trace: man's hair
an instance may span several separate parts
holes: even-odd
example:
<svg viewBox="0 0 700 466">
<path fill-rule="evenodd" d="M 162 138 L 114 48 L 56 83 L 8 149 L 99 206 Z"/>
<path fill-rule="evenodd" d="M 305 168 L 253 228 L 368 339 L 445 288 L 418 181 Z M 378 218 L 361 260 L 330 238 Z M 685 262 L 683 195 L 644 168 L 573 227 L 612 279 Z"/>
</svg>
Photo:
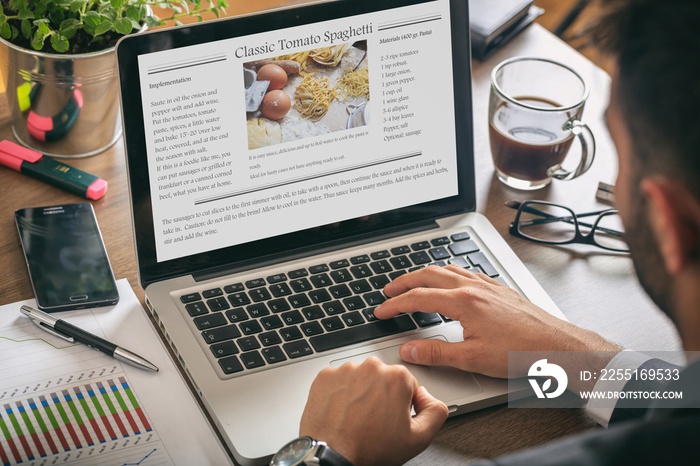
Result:
<svg viewBox="0 0 700 466">
<path fill-rule="evenodd" d="M 612 55 L 617 65 L 617 82 L 613 91 L 633 140 L 634 164 L 641 174 L 662 174 L 678 180 L 700 201 L 700 37 L 697 32 L 700 22 L 700 0 L 602 0 L 603 7 L 610 9 L 593 29 L 593 38 L 600 48 Z"/>
</svg>

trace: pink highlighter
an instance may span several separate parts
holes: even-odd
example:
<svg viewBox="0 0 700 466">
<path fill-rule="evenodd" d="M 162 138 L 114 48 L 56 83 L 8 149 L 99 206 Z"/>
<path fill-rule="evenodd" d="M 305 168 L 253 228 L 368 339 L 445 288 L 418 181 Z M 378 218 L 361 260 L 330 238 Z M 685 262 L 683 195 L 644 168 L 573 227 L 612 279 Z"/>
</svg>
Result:
<svg viewBox="0 0 700 466">
<path fill-rule="evenodd" d="M 96 176 L 57 161 L 40 153 L 6 140 L 2 140 L 0 144 L 0 164 L 14 170 L 86 198 L 93 200 L 100 199 L 106 193 L 108 185 L 106 181 Z"/>
</svg>

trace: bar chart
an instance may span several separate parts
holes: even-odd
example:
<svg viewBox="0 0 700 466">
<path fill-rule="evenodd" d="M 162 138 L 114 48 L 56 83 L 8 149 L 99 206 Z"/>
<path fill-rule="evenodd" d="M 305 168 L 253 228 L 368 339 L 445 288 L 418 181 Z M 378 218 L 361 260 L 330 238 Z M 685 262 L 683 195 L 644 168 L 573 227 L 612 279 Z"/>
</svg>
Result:
<svg viewBox="0 0 700 466">
<path fill-rule="evenodd" d="M 172 461 L 129 379 L 120 363 L 83 345 L 71 345 L 38 329 L 26 319 L 21 319 L 7 327 L 0 326 L 0 369 L 4 386 L 0 386 L 0 466 L 21 465 L 35 466 L 68 464 L 84 466 L 98 464 L 151 466 L 172 464 Z M 80 324 L 96 332 L 101 331 L 94 320 L 87 317 Z M 45 377 L 35 381 L 37 373 Z"/>
<path fill-rule="evenodd" d="M 143 444 L 153 444 L 148 458 L 148 465 L 157 464 L 154 460 L 158 449 L 158 436 L 125 376 L 120 375 L 78 384 L 70 384 L 65 388 L 37 392 L 29 396 L 20 396 L 0 402 L 0 463 L 4 466 L 16 464 L 30 464 L 34 461 L 54 456 L 58 456 L 67 462 L 74 461 L 86 456 L 94 459 L 102 453 L 108 453 Z"/>
</svg>

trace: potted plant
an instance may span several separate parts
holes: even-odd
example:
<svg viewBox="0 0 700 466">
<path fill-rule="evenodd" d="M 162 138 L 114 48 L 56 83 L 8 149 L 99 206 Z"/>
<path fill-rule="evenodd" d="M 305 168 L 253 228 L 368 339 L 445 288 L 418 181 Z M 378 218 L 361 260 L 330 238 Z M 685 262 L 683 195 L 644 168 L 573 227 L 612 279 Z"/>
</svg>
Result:
<svg viewBox="0 0 700 466">
<path fill-rule="evenodd" d="M 168 24 L 179 24 L 181 19 L 191 17 L 201 20 L 203 14 L 219 16 L 228 5 L 226 0 L 163 1 L 153 0 L 0 0 L 0 46 L 6 50 L 0 52 L 0 71 L 4 79 L 13 132 L 19 142 L 42 153 L 63 157 L 76 157 L 92 155 L 101 152 L 118 140 L 121 133 L 116 63 L 114 48 L 118 39 L 125 35 Z"/>
</svg>

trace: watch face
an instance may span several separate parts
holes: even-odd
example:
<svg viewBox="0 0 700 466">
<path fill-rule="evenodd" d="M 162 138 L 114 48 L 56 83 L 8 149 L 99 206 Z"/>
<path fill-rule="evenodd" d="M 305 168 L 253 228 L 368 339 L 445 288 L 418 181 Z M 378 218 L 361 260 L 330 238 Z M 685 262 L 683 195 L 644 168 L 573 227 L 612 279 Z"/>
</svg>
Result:
<svg viewBox="0 0 700 466">
<path fill-rule="evenodd" d="M 290 442 L 277 452 L 272 461 L 273 466 L 289 466 L 296 465 L 305 458 L 314 445 L 314 443 L 312 439 L 308 437 L 301 437 Z"/>
</svg>

